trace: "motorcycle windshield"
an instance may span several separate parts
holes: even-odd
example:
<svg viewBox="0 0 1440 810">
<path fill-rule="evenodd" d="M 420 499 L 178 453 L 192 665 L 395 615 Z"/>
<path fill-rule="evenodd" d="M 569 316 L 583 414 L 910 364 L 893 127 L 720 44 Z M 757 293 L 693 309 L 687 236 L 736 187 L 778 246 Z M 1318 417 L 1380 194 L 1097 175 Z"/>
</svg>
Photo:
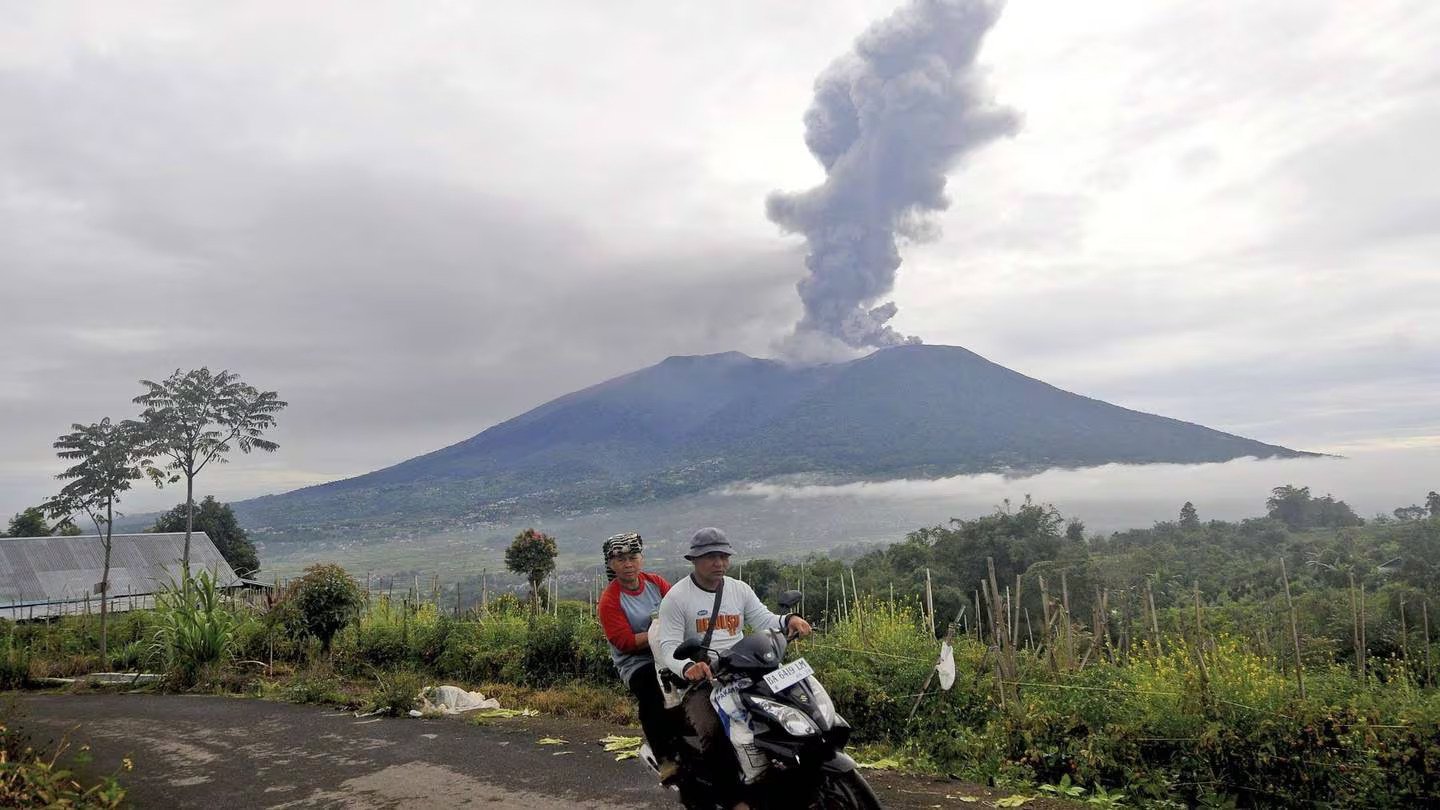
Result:
<svg viewBox="0 0 1440 810">
<path fill-rule="evenodd" d="M 726 662 L 730 668 L 744 670 L 773 670 L 781 664 L 787 644 L 784 636 L 780 634 L 764 633 L 747 636 L 737 643 L 727 651 Z"/>
</svg>

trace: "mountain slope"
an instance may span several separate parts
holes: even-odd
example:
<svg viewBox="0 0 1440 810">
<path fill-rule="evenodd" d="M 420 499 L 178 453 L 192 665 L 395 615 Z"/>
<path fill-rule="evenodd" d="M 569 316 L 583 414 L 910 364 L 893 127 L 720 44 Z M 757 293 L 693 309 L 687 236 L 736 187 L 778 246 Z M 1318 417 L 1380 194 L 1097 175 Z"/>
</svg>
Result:
<svg viewBox="0 0 1440 810">
<path fill-rule="evenodd" d="M 1073 394 L 1017 373 L 955 346 L 909 346 L 886 349 L 848 363 L 798 368 L 734 353 L 674 358 L 554 400 L 459 443 L 362 476 L 234 504 L 249 526 L 278 528 L 343 524 L 410 525 L 474 521 L 671 497 L 741 480 L 805 473 L 841 480 L 906 476 L 929 477 L 990 470 L 1099 465 L 1104 463 L 1211 462 L 1246 456 L 1294 456 L 1307 454 Z"/>
</svg>

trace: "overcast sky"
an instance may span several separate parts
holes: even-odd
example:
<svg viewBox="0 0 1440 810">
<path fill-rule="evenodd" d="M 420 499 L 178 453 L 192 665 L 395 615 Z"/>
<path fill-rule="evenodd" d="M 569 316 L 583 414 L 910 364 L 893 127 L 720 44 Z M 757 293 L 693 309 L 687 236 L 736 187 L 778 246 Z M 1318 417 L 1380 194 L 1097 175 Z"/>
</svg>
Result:
<svg viewBox="0 0 1440 810">
<path fill-rule="evenodd" d="M 814 187 L 824 176 L 802 140 L 815 77 L 895 0 L 701 3 L 141 3 L 0 4 L 0 517 L 55 492 L 52 440 L 73 422 L 132 415 L 138 380 L 201 365 L 228 369 L 292 402 L 274 435 L 281 452 L 204 473 L 199 490 L 231 499 L 362 473 L 453 442 L 556 396 L 679 353 L 771 353 L 800 314 L 801 241 L 765 218 L 765 195 Z M 1019 133 L 979 148 L 950 176 L 951 208 L 934 218 L 938 239 L 902 248 L 892 326 L 931 343 L 956 344 L 1072 391 L 1293 447 L 1350 454 L 1391 447 L 1440 448 L 1440 275 L 1440 5 L 1432 2 L 1011 2 L 979 53 L 997 100 L 1022 115 Z M 171 505 L 183 494 L 139 492 L 131 510 Z"/>
</svg>

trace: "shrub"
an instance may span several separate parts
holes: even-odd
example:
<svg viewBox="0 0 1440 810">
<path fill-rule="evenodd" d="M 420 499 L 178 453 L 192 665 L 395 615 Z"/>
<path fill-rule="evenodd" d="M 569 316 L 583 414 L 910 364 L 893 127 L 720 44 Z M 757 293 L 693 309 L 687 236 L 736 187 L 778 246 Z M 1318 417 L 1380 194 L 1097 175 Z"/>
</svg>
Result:
<svg viewBox="0 0 1440 810">
<path fill-rule="evenodd" d="M 363 594 L 358 584 L 341 566 L 333 564 L 315 564 L 306 569 L 306 574 L 294 583 L 285 599 L 293 608 L 293 616 L 302 631 L 320 641 L 322 653 L 329 653 L 334 635 L 347 625 L 363 603 Z"/>
<path fill-rule="evenodd" d="M 16 641 L 13 635 L 8 635 L 0 652 L 0 690 L 18 689 L 26 687 L 30 681 L 30 672 L 31 658 L 28 648 L 22 643 Z"/>
<path fill-rule="evenodd" d="M 424 680 L 419 673 L 407 669 L 388 672 L 375 671 L 377 685 L 372 691 L 367 702 L 368 710 L 396 716 L 404 715 L 416 707 L 420 692 L 424 685 Z"/>
<path fill-rule="evenodd" d="M 156 627 L 150 647 L 151 659 L 157 661 L 164 670 L 182 686 L 194 685 L 205 669 L 218 666 L 230 660 L 236 647 L 237 631 L 242 621 L 236 613 L 224 605 L 213 576 L 207 571 L 201 571 L 187 587 L 170 588 L 156 595 Z"/>
</svg>

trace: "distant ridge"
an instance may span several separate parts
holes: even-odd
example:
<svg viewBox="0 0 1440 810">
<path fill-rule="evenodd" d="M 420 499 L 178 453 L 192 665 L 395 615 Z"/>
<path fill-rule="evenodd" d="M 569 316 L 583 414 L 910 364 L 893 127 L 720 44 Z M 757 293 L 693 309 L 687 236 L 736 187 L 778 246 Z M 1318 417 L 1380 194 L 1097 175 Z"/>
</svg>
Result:
<svg viewBox="0 0 1440 810">
<path fill-rule="evenodd" d="M 554 400 L 453 445 L 365 475 L 234 504 L 246 526 L 281 532 L 339 526 L 435 526 L 666 499 L 734 482 L 806 473 L 835 481 L 908 477 L 939 477 L 973 472 L 1093 466 L 1109 463 L 1206 463 L 1245 457 L 1294 457 L 1314 455 L 1107 403 L 1065 391 L 1010 370 L 960 347 L 918 345 L 889 348 L 850 362 L 798 368 L 737 353 L 675 357 Z"/>
</svg>

